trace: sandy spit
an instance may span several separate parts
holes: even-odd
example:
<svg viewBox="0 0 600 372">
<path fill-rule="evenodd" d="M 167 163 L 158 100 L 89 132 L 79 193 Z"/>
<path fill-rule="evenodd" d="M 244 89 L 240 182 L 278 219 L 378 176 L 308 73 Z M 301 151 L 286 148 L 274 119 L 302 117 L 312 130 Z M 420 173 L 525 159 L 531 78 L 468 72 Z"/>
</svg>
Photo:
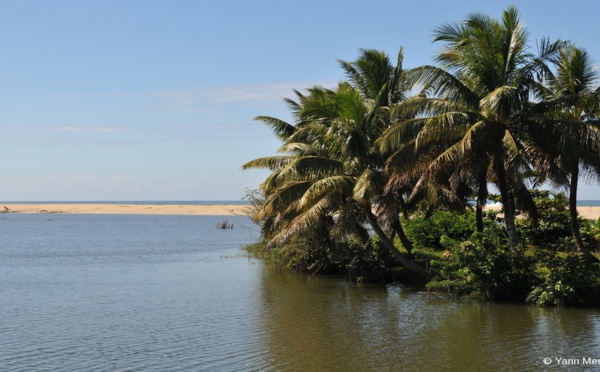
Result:
<svg viewBox="0 0 600 372">
<path fill-rule="evenodd" d="M 600 207 L 598 206 L 581 206 L 577 208 L 579 215 L 584 218 L 589 219 L 597 220 L 600 216 Z M 500 209 L 500 207 L 492 206 L 486 206 L 485 209 L 488 210 L 496 210 Z"/>
<path fill-rule="evenodd" d="M 249 205 L 148 205 L 126 204 L 7 204 L 0 208 L 0 212 L 9 213 L 59 213 L 82 214 L 158 214 L 181 215 L 213 215 L 218 216 L 249 215 Z M 595 220 L 600 218 L 600 207 L 596 206 L 586 206 L 577 208 L 581 217 Z M 489 205 L 486 209 L 491 210 L 498 208 Z"/>
<path fill-rule="evenodd" d="M 180 215 L 213 215 L 218 216 L 249 215 L 248 208 L 250 207 L 246 205 L 148 205 L 126 204 L 7 204 L 0 207 L 0 212 L 9 213 L 57 213 L 80 214 L 157 214 Z"/>
</svg>

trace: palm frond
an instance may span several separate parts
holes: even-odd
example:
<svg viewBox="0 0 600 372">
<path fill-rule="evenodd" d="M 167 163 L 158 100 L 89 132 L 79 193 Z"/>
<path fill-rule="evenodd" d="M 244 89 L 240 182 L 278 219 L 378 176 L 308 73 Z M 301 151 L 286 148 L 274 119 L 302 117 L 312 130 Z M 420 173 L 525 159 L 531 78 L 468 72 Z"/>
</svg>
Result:
<svg viewBox="0 0 600 372">
<path fill-rule="evenodd" d="M 242 165 L 242 169 L 268 169 L 273 171 L 281 169 L 289 165 L 296 158 L 292 156 L 271 156 L 269 157 L 264 157 L 255 159 L 246 163 Z"/>
<path fill-rule="evenodd" d="M 284 140 L 293 134 L 296 129 L 294 126 L 280 119 L 268 116 L 258 116 L 253 119 L 259 121 L 270 127 L 275 135 L 282 140 Z"/>
<path fill-rule="evenodd" d="M 385 181 L 381 172 L 366 168 L 357 179 L 352 193 L 354 199 L 365 204 L 370 204 L 372 199 L 381 194 L 385 183 Z"/>
<path fill-rule="evenodd" d="M 343 176 L 335 176 L 323 178 L 313 182 L 311 185 L 302 196 L 299 201 L 299 205 L 302 209 L 315 203 L 315 200 L 319 200 L 329 194 L 334 194 L 336 193 L 348 195 L 353 186 L 353 177 Z"/>
</svg>

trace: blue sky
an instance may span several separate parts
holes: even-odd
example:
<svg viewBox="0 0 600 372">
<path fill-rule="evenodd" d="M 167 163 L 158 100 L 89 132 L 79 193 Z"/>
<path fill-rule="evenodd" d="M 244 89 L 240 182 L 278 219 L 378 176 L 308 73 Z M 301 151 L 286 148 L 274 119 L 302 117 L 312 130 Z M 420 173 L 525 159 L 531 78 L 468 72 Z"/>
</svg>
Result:
<svg viewBox="0 0 600 372">
<path fill-rule="evenodd" d="M 0 200 L 240 200 L 246 188 L 256 189 L 267 173 L 262 171 L 241 171 L 241 165 L 252 158 L 273 155 L 279 144 L 270 132 L 252 119 L 259 114 L 288 119 L 283 97 L 293 97 L 292 89 L 301 90 L 316 84 L 332 86 L 344 77 L 335 60 L 355 60 L 359 48 L 379 48 L 394 57 L 403 45 L 406 68 L 429 63 L 438 46 L 431 44 L 431 31 L 442 23 L 459 21 L 472 12 L 482 12 L 498 18 L 510 3 L 517 6 L 534 42 L 544 36 L 571 39 L 588 50 L 595 60 L 600 61 L 599 5 L 590 1 L 547 2 L 539 1 L 371 1 L 197 0 L 101 0 L 91 1 L 71 0 L 3 0 L 0 4 L 0 44 L 2 51 L 0 78 Z M 583 185 L 580 189 L 580 199 L 600 199 L 599 186 Z"/>
</svg>

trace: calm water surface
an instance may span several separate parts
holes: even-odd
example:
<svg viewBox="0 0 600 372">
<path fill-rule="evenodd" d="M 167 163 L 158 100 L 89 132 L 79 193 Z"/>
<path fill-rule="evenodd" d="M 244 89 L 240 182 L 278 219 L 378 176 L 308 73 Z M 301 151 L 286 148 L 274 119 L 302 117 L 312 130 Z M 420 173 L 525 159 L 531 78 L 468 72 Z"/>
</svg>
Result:
<svg viewBox="0 0 600 372">
<path fill-rule="evenodd" d="M 600 311 L 571 309 L 540 309 L 527 306 L 456 301 L 404 290 L 397 286 L 360 285 L 333 278 L 319 278 L 267 272 L 257 261 L 243 256 L 239 248 L 257 237 L 256 227 L 243 217 L 227 217 L 234 225 L 234 230 L 220 230 L 215 227 L 224 217 L 193 216 L 8 214 L 0 216 L 0 232 L 4 240 L 0 248 L 0 371 L 308 371 L 537 370 L 567 369 L 596 370 L 598 366 L 584 365 L 584 358 L 600 358 Z M 559 366 L 555 358 L 562 357 L 580 365 Z M 545 357 L 553 358 L 549 367 L 542 362 Z"/>
</svg>

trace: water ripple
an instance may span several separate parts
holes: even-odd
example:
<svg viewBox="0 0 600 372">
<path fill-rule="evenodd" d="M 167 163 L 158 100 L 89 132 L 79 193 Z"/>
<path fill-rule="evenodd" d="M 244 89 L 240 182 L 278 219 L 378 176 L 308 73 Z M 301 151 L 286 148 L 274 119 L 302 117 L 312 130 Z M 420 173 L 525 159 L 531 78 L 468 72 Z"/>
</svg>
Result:
<svg viewBox="0 0 600 372">
<path fill-rule="evenodd" d="M 0 223 L 0 234 L 8 237 L 0 252 L 0 371 L 241 371 L 380 370 L 539 370 L 544 356 L 594 357 L 600 353 L 600 312 L 592 310 L 562 309 L 540 309 L 523 306 L 445 300 L 423 293 L 414 293 L 397 286 L 350 284 L 339 278 L 317 278 L 263 271 L 259 263 L 239 256 L 239 246 L 256 238 L 245 229 L 222 231 L 215 229 L 218 219 L 201 216 L 109 216 L 57 215 L 48 221 L 39 215 L 11 215 Z M 238 227 L 248 222 L 241 218 L 233 221 Z"/>
</svg>

